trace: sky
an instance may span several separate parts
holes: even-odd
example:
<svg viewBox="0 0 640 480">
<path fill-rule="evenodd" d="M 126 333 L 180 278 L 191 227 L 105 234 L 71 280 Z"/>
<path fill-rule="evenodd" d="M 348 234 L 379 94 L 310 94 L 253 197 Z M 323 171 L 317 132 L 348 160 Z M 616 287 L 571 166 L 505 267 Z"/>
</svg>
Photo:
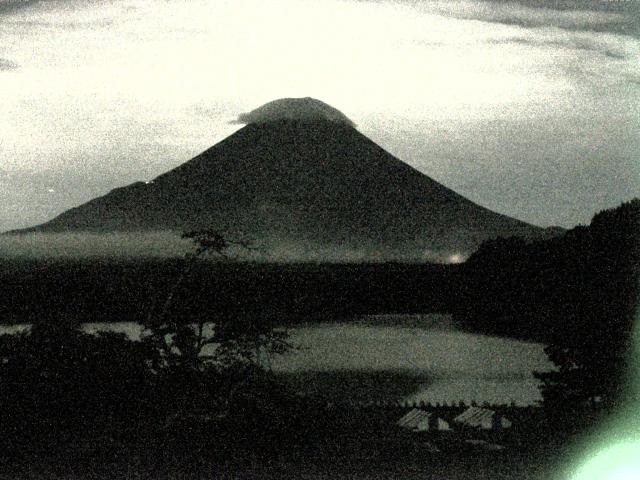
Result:
<svg viewBox="0 0 640 480">
<path fill-rule="evenodd" d="M 640 195 L 640 0 L 521 0 L 384 1 L 350 0 L 110 0 L 0 0 L 0 231 L 37 224 L 116 187 L 150 179 L 186 161 L 242 127 L 233 121 L 240 115 L 276 98 L 313 96 L 338 109 L 356 123 L 359 130 L 393 154 L 448 187 L 490 209 L 542 226 L 587 224 L 595 212 Z"/>
</svg>

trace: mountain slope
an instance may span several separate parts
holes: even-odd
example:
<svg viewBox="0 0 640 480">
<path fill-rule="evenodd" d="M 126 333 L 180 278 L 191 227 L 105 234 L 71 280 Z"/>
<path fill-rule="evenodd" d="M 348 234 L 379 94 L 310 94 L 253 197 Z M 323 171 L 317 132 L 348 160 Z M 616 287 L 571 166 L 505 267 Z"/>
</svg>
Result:
<svg viewBox="0 0 640 480">
<path fill-rule="evenodd" d="M 532 239 L 546 236 L 545 230 L 488 210 L 475 204 L 397 159 L 356 130 L 348 121 L 296 118 L 279 119 L 251 123 L 191 160 L 148 183 L 139 182 L 119 189 L 64 213 L 52 220 L 28 231 L 51 232 L 86 231 L 90 232 L 182 230 L 213 228 L 275 244 L 287 245 L 294 244 L 327 249 L 336 246 L 367 249 L 372 254 L 381 255 L 399 249 L 458 252 L 469 252 L 489 237 L 517 235 Z"/>
</svg>

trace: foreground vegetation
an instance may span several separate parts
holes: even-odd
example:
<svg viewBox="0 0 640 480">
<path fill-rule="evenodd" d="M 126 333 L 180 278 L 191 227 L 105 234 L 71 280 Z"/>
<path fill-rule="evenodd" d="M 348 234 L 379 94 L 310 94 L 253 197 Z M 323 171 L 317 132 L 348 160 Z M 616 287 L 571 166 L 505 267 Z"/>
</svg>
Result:
<svg viewBox="0 0 640 480">
<path fill-rule="evenodd" d="M 584 434 L 605 415 L 632 396 L 625 374 L 633 354 L 631 332 L 638 290 L 640 200 L 597 215 L 590 227 L 579 227 L 554 240 L 530 244 L 511 239 L 488 242 L 463 266 L 405 265 L 241 265 L 204 262 L 200 256 L 209 252 L 223 259 L 228 242 L 215 232 L 191 232 L 197 250 L 183 262 L 135 263 L 100 263 L 4 264 L 3 279 L 6 289 L 1 312 L 7 323 L 33 323 L 24 333 L 0 336 L 0 457 L 10 478 L 99 478 L 115 475 L 137 478 L 285 477 L 420 478 L 549 478 L 571 444 L 572 436 Z M 261 366 L 262 353 L 280 354 L 289 348 L 286 332 L 275 328 L 275 322 L 320 316 L 388 312 L 449 311 L 470 330 L 542 340 L 559 371 L 541 375 L 545 407 L 523 420 L 511 436 L 499 439 L 508 449 L 489 452 L 469 446 L 464 437 L 426 436 L 400 431 L 394 424 L 397 413 L 378 408 L 356 409 L 297 396 Z M 135 320 L 146 327 L 140 342 L 115 333 L 87 334 L 80 329 L 83 322 Z"/>
<path fill-rule="evenodd" d="M 546 344 L 546 353 L 560 371 L 538 375 L 544 383 L 543 394 L 549 408 L 563 410 L 568 406 L 597 401 L 613 404 L 638 394 L 630 388 L 636 384 L 628 375 L 638 360 L 633 332 L 640 294 L 640 199 L 635 199 L 616 208 L 597 213 L 589 226 L 580 226 L 555 239 L 528 244 L 518 239 L 500 239 L 486 243 L 465 263 L 463 276 L 467 279 L 460 293 L 460 301 L 453 309 L 454 317 L 476 331 L 538 340 Z"/>
</svg>

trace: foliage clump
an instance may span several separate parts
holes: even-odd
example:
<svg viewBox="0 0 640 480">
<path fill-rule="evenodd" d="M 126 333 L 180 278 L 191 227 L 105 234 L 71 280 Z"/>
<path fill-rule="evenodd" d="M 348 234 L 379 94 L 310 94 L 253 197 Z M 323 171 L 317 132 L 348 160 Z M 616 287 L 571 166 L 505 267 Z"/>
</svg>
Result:
<svg viewBox="0 0 640 480">
<path fill-rule="evenodd" d="M 232 242 L 216 232 L 204 230 L 184 234 L 195 242 L 194 252 L 186 256 L 182 271 L 161 302 L 144 319 L 141 340 L 135 340 L 122 333 L 106 332 L 90 333 L 76 314 L 74 321 L 58 315 L 43 319 L 22 332 L 0 335 L 0 430 L 7 434 L 0 441 L 3 453 L 51 449 L 58 445 L 77 444 L 104 436 L 129 444 L 142 437 L 165 440 L 180 438 L 189 430 L 188 421 L 195 418 L 225 424 L 233 416 L 250 417 L 249 412 L 268 421 L 282 416 L 274 402 L 285 405 L 287 401 L 269 370 L 268 356 L 285 352 L 289 347 L 286 332 L 254 316 L 199 315 L 195 321 L 178 313 L 185 311 L 175 304 L 176 292 L 185 287 L 184 282 L 193 267 L 206 254 L 229 260 L 228 251 L 231 247 L 251 248 L 244 242 Z"/>
<path fill-rule="evenodd" d="M 557 367 L 556 371 L 538 373 L 545 404 L 550 412 L 555 411 L 569 419 L 568 411 L 596 405 L 612 407 L 630 396 L 628 374 L 633 356 L 633 330 L 640 276 L 640 199 L 635 199 L 616 208 L 597 213 L 589 226 L 579 226 L 554 239 L 530 243 L 514 238 L 493 240 L 484 244 L 468 261 L 464 268 L 465 283 L 461 289 L 461 300 L 454 310 L 456 317 L 463 322 L 485 332 L 541 341 L 549 358 Z"/>
</svg>

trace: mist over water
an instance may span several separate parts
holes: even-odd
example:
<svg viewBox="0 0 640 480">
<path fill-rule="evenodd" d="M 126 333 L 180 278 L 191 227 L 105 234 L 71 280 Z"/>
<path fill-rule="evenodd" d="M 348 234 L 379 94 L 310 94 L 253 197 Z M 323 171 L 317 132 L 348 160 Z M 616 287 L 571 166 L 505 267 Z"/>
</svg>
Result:
<svg viewBox="0 0 640 480">
<path fill-rule="evenodd" d="M 82 231 L 59 233 L 25 233 L 0 235 L 0 258 L 46 259 L 65 258 L 72 259 L 95 258 L 180 258 L 194 250 L 194 245 L 190 240 L 181 238 L 181 232 L 172 231 L 91 233 Z M 231 233 L 226 236 L 230 240 L 248 240 L 251 245 L 251 250 L 231 247 L 227 252 L 230 258 L 242 261 L 271 262 L 331 262 L 335 263 L 380 262 L 394 261 L 407 262 L 458 263 L 466 258 L 467 252 L 446 249 L 436 250 L 423 247 L 417 243 L 407 244 L 385 248 L 366 242 L 359 242 L 352 244 L 330 244 L 318 242 L 285 240 L 274 238 L 247 238 Z"/>
<path fill-rule="evenodd" d="M 40 233 L 8 234 L 0 235 L 0 258 L 32 258 L 36 259 L 57 258 L 71 258 L 76 259 L 102 257 L 175 257 L 182 256 L 193 248 L 190 241 L 183 239 L 177 232 L 162 231 L 138 233 L 134 232 L 100 233 L 77 232 L 67 233 Z"/>
</svg>

